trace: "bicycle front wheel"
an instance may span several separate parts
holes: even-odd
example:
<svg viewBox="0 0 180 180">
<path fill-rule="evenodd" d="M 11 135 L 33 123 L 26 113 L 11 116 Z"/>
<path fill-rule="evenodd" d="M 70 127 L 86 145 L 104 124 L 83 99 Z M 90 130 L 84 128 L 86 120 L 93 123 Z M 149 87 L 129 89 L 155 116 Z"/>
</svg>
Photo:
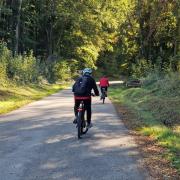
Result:
<svg viewBox="0 0 180 180">
<path fill-rule="evenodd" d="M 81 134 L 86 134 L 88 130 L 87 125 L 87 121 L 83 119 L 82 122 L 81 130 Z"/>
</svg>

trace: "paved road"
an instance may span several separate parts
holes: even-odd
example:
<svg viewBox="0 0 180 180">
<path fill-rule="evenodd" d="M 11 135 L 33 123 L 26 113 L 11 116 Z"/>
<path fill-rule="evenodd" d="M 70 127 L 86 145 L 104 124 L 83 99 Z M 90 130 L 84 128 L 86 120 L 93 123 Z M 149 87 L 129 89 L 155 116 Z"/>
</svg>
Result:
<svg viewBox="0 0 180 180">
<path fill-rule="evenodd" d="M 129 136 L 127 130 L 119 119 L 109 99 L 104 106 L 100 102 L 98 98 L 93 98 L 93 116 L 94 126 L 82 140 L 78 140 L 76 137 L 76 128 L 72 125 L 73 113 L 73 99 L 70 90 L 65 90 L 58 93 L 33 103 L 6 115 L 0 117 L 0 180 L 85 180 L 140 180 L 151 179 L 145 170 L 141 168 L 140 163 L 141 159 L 136 149 L 136 146 L 131 136 Z"/>
</svg>

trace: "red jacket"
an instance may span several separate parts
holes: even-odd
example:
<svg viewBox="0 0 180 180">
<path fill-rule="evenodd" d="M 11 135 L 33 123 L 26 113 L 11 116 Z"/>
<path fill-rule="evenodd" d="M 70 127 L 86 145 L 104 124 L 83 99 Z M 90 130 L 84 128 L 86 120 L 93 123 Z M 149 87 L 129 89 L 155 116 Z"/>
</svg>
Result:
<svg viewBox="0 0 180 180">
<path fill-rule="evenodd" d="M 99 86 L 102 87 L 108 87 L 109 85 L 109 83 L 108 78 L 104 77 L 103 76 L 100 80 L 100 82 Z"/>
</svg>

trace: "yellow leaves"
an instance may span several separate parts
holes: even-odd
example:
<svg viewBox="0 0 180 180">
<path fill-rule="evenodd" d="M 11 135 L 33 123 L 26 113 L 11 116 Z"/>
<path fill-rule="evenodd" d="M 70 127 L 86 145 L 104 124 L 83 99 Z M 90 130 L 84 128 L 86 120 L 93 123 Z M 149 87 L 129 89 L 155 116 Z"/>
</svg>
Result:
<svg viewBox="0 0 180 180">
<path fill-rule="evenodd" d="M 120 67 L 124 68 L 128 66 L 128 63 L 123 63 L 123 65 L 122 63 Z"/>
<path fill-rule="evenodd" d="M 95 63 L 99 55 L 99 51 L 98 48 L 97 48 L 91 44 L 87 45 L 85 45 L 77 48 L 76 51 L 77 54 L 82 61 L 83 59 L 83 63 L 84 63 L 90 67 L 95 68 Z"/>
<path fill-rule="evenodd" d="M 83 34 L 81 30 L 76 30 L 78 31 L 73 31 L 73 35 L 79 37 L 83 37 Z"/>
</svg>

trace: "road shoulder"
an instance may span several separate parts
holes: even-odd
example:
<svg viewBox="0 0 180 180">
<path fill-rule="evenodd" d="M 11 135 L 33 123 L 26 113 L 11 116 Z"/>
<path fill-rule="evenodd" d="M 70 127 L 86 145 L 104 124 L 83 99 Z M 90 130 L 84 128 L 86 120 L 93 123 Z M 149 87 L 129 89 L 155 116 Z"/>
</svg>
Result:
<svg viewBox="0 0 180 180">
<path fill-rule="evenodd" d="M 180 176 L 175 168 L 172 167 L 171 162 L 166 159 L 162 156 L 166 154 L 166 149 L 159 146 L 156 141 L 152 138 L 141 134 L 136 130 L 138 128 L 138 124 L 136 122 L 135 116 L 131 110 L 126 106 L 124 106 L 120 104 L 114 103 L 115 108 L 119 116 L 122 120 L 124 124 L 128 129 L 130 133 L 133 137 L 135 141 L 138 146 L 139 151 L 142 156 L 142 164 L 148 171 L 150 175 L 151 176 L 155 179 L 167 179 L 169 180 L 180 179 Z"/>
</svg>

